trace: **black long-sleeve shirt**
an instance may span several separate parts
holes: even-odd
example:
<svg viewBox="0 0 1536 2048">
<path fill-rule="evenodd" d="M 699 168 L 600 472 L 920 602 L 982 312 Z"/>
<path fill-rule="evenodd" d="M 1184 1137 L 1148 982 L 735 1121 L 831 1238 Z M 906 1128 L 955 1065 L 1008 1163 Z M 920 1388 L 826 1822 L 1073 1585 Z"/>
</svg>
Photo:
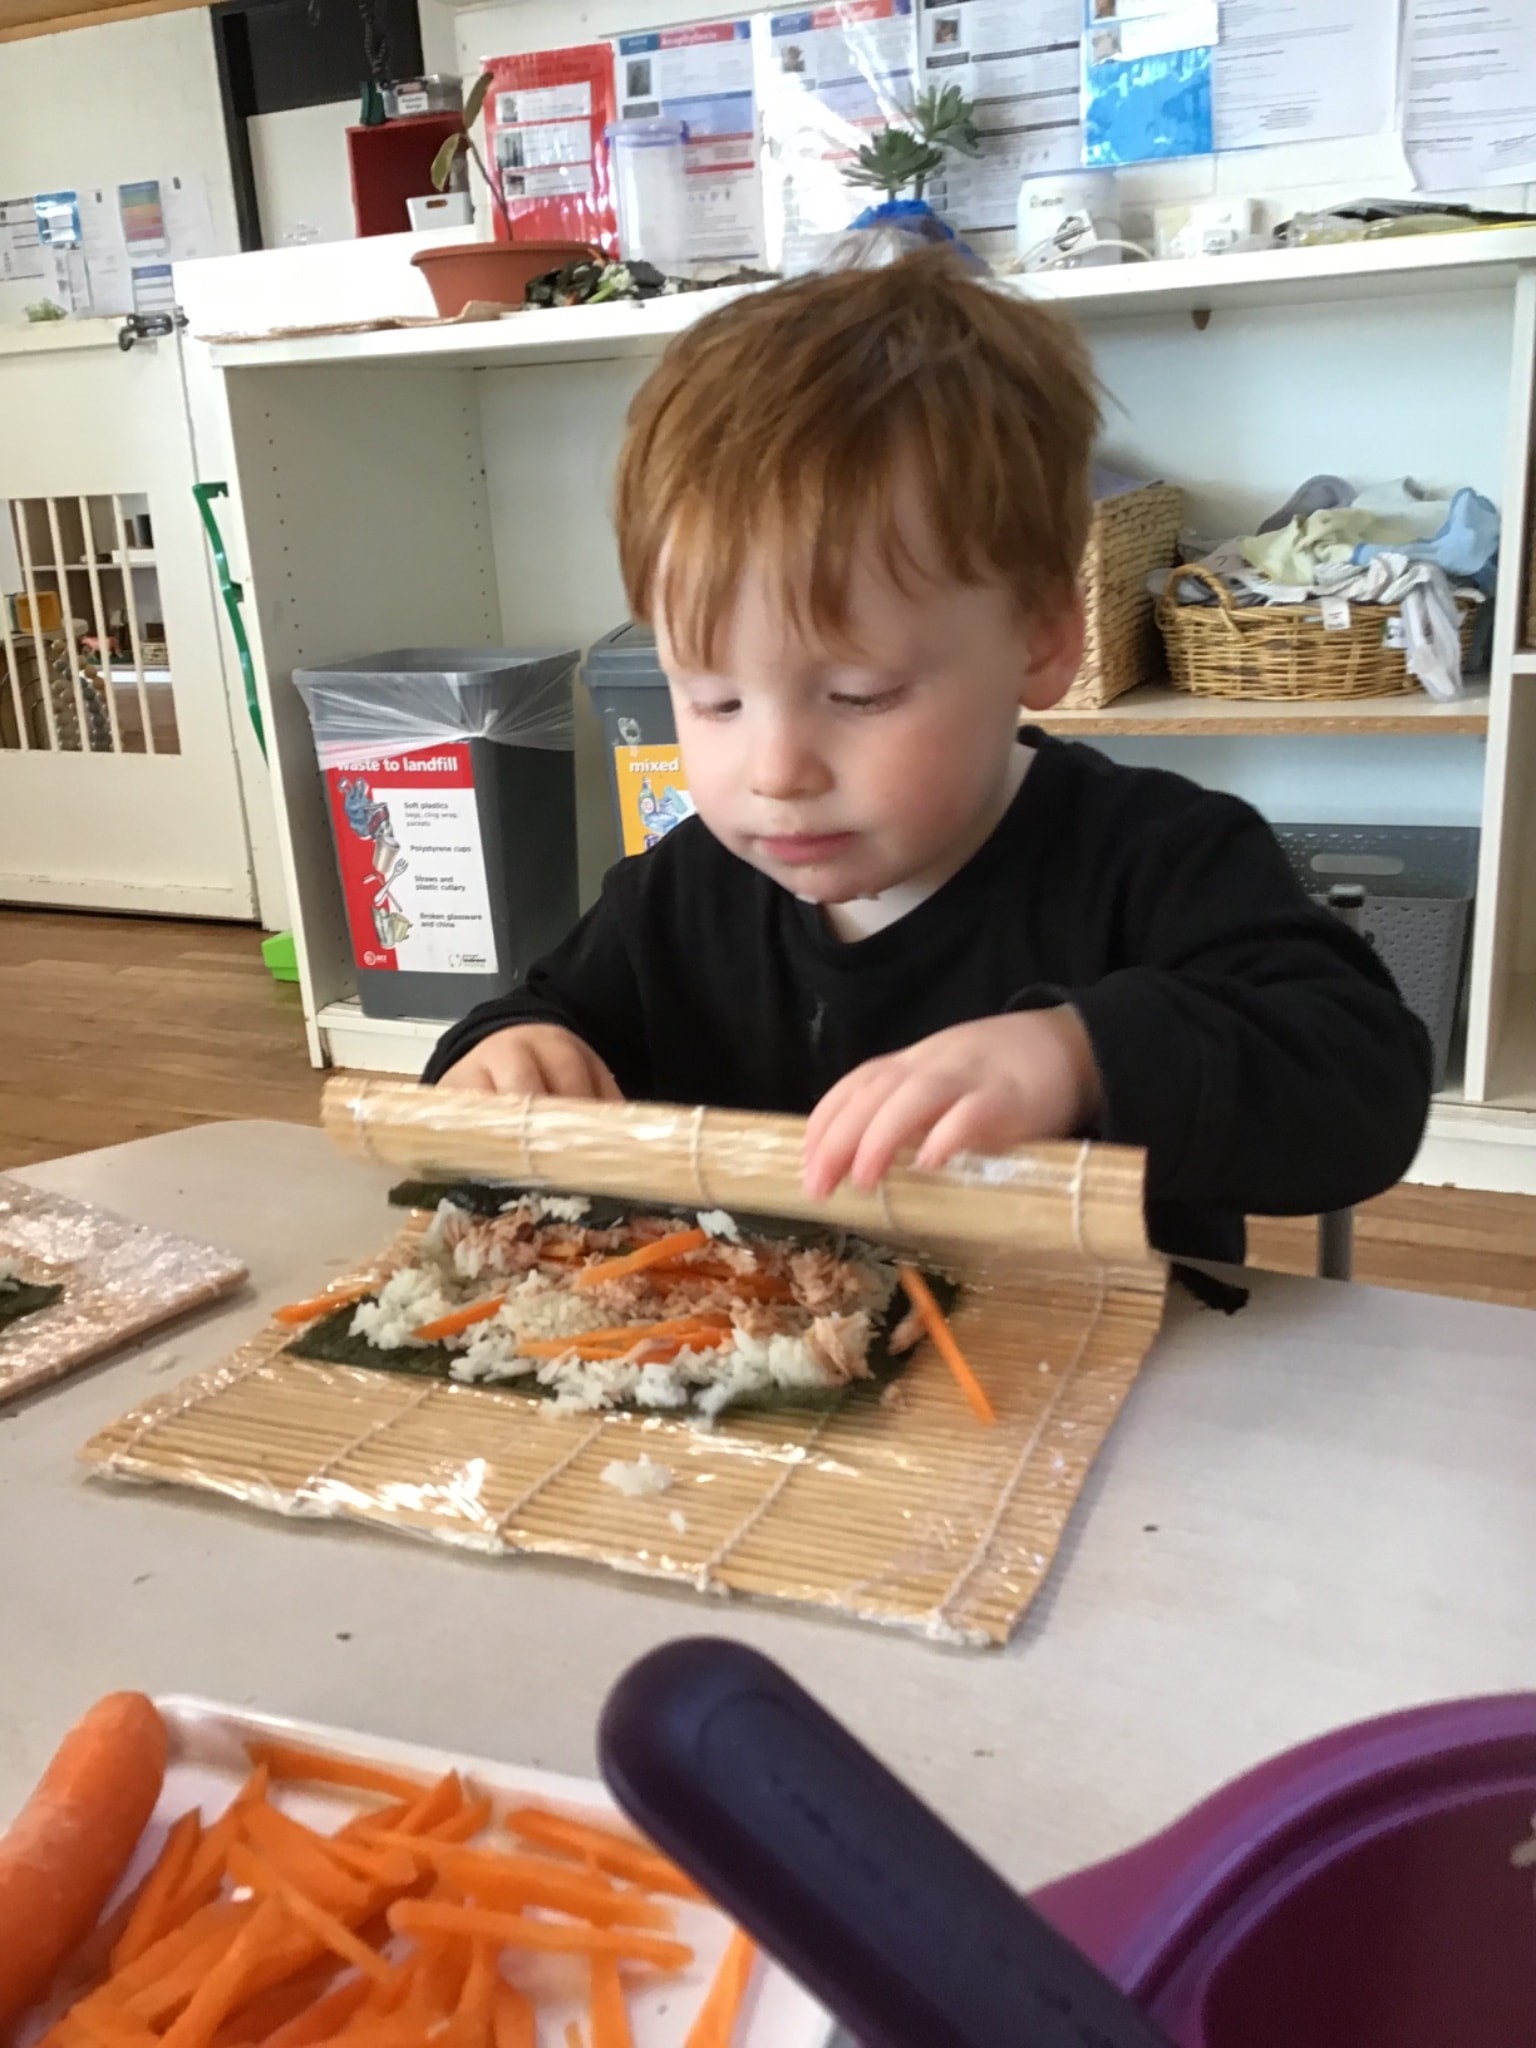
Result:
<svg viewBox="0 0 1536 2048">
<path fill-rule="evenodd" d="M 1147 1148 L 1148 1228 L 1166 1252 L 1240 1258 L 1246 1213 L 1303 1214 L 1347 1207 L 1390 1186 L 1410 1165 L 1426 1119 L 1431 1073 L 1428 1039 L 1367 944 L 1305 896 L 1267 824 L 1246 804 L 1162 771 L 1130 769 L 1031 729 L 1022 736 L 1038 753 L 1008 812 L 980 851 L 931 897 L 890 927 L 848 944 L 829 933 L 818 913 L 725 849 L 696 818 L 609 873 L 599 902 L 514 993 L 481 1006 L 442 1039 L 424 1077 L 434 1081 L 485 1035 L 511 1024 L 549 1022 L 569 1028 L 604 1058 L 627 1097 L 804 1113 L 851 1068 L 952 1025 L 1011 1011 L 1071 1002 L 1084 1020 L 1101 1076 L 1103 1108 L 1096 1136 Z"/>
</svg>

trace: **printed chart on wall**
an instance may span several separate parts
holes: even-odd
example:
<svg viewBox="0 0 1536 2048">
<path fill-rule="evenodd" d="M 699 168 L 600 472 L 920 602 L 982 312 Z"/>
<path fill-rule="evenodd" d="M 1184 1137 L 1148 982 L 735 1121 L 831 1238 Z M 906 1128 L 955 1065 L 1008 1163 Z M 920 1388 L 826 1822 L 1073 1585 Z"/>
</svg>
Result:
<svg viewBox="0 0 1536 2048">
<path fill-rule="evenodd" d="M 484 59 L 493 81 L 486 103 L 487 155 L 519 239 L 549 238 L 596 243 L 616 255 L 618 242 L 605 132 L 615 113 L 614 59 L 607 42 Z M 508 231 L 498 212 L 494 214 L 496 235 L 506 240 Z"/>
<path fill-rule="evenodd" d="M 976 159 L 952 158 L 933 180 L 928 195 L 936 210 L 960 231 L 1011 227 L 1023 177 L 1075 168 L 1081 162 L 1081 57 L 1082 21 L 1080 0 L 925 0 L 919 17 L 924 87 L 955 85 L 975 104 L 975 120 L 982 137 L 982 155 Z"/>
<path fill-rule="evenodd" d="M 695 807 L 688 792 L 679 751 L 675 746 L 617 746 L 614 751 L 624 855 L 648 852 L 660 839 L 694 813 Z"/>
<path fill-rule="evenodd" d="M 1390 130 L 1396 117 L 1398 0 L 1222 0 L 1214 74 L 1214 145 L 1219 152 L 1290 142 L 1373 134 Z"/>
<path fill-rule="evenodd" d="M 692 263 L 761 263 L 765 253 L 761 177 L 757 159 L 758 129 L 750 18 L 735 18 L 619 37 L 615 41 L 616 88 L 621 119 L 669 118 L 685 123 L 688 257 Z"/>
<path fill-rule="evenodd" d="M 765 201 L 770 259 L 791 272 L 809 269 L 862 208 L 864 198 L 841 175 L 871 133 L 902 114 L 912 99 L 917 56 L 912 0 L 841 0 L 837 3 L 768 16 L 766 33 L 757 37 L 759 92 L 765 131 Z"/>
<path fill-rule="evenodd" d="M 43 280 L 41 294 L 71 313 L 103 316 L 168 309 L 175 303 L 173 264 L 217 253 L 207 190 L 201 176 L 190 174 L 0 200 L 0 280 Z"/>
<path fill-rule="evenodd" d="M 1417 187 L 1431 191 L 1536 181 L 1536 6 L 1525 0 L 1408 0 L 1404 20 L 1404 145 Z"/>
<path fill-rule="evenodd" d="M 1086 0 L 1083 60 L 1084 163 L 1095 168 L 1210 153 L 1213 147 L 1212 95 L 1215 47 L 1219 36 L 1218 0 Z"/>
<path fill-rule="evenodd" d="M 372 970 L 476 974 L 495 972 L 498 964 L 469 744 L 448 743 L 324 768 L 341 879 L 355 958 Z"/>
</svg>

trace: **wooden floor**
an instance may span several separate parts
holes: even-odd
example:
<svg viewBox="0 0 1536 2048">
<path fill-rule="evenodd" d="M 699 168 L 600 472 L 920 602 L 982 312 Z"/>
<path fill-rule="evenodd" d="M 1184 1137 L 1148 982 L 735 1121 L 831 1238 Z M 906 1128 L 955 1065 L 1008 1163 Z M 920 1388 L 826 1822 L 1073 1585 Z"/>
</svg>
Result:
<svg viewBox="0 0 1536 2048">
<path fill-rule="evenodd" d="M 306 1122 L 316 1120 L 320 1077 L 308 1066 L 296 988 L 272 983 L 261 960 L 258 934 L 249 927 L 0 910 L 0 1169 L 211 1120 L 256 1117 Z M 1536 1198 L 1404 1186 L 1361 1209 L 1356 1220 L 1356 1278 L 1390 1286 L 1536 1307 Z M 1250 1230 L 1253 1261 L 1281 1270 L 1314 1271 L 1315 1245 L 1310 1223 L 1260 1220 Z"/>
</svg>

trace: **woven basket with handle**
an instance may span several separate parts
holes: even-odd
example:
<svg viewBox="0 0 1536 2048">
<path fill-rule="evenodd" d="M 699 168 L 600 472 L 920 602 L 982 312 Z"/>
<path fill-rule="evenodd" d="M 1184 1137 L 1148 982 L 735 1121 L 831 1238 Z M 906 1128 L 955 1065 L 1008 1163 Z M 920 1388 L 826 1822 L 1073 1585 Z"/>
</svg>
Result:
<svg viewBox="0 0 1536 2048">
<path fill-rule="evenodd" d="M 1419 693 L 1421 686 L 1407 669 L 1404 649 L 1386 644 L 1388 624 L 1400 616 L 1400 606 L 1350 603 L 1346 627 L 1326 628 L 1317 601 L 1294 605 L 1234 605 L 1227 585 L 1207 571 L 1192 564 L 1172 571 L 1156 609 L 1173 685 L 1190 693 L 1239 700 L 1342 700 Z M 1186 579 L 1200 582 L 1216 594 L 1216 605 L 1177 602 L 1176 589 Z M 1462 600 L 1462 642 L 1465 655 L 1474 607 Z"/>
<path fill-rule="evenodd" d="M 1162 661 L 1146 580 L 1152 572 L 1173 562 L 1182 515 L 1182 493 L 1170 485 L 1154 483 L 1097 502 L 1082 570 L 1086 624 L 1084 658 L 1078 675 L 1061 705 L 1067 709 L 1099 709 L 1162 672 Z"/>
</svg>

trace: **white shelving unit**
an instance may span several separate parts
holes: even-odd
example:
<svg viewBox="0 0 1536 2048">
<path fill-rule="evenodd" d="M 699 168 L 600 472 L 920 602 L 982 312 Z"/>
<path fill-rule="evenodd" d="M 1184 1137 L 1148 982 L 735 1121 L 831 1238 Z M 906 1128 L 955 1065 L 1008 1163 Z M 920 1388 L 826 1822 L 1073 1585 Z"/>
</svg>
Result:
<svg viewBox="0 0 1536 2048">
<path fill-rule="evenodd" d="M 1106 452 L 1123 466 L 1181 484 L 1198 530 L 1229 533 L 1251 525 L 1312 471 L 1475 485 L 1499 502 L 1506 522 L 1491 673 L 1454 706 L 1408 697 L 1347 705 L 1245 705 L 1189 699 L 1151 683 L 1102 713 L 1053 713 L 1046 725 L 1252 793 L 1276 821 L 1328 818 L 1479 825 L 1482 833 L 1464 1070 L 1436 1105 L 1419 1178 L 1536 1191 L 1536 652 L 1517 644 L 1529 515 L 1536 324 L 1536 228 L 1502 230 L 1053 275 L 1017 287 L 1065 306 L 1086 326 L 1109 397 Z M 586 645 L 626 615 L 606 504 L 627 402 L 670 336 L 728 295 L 708 291 L 654 302 L 520 314 L 488 323 L 303 336 L 217 346 L 235 474 L 237 554 L 244 555 L 311 1048 L 316 1061 L 400 1071 L 417 1068 L 441 1026 L 364 1018 L 358 1009 L 325 809 L 293 668 L 397 644 Z M 583 719 L 578 745 L 583 891 L 590 896 L 614 848 L 596 721 Z"/>
</svg>

